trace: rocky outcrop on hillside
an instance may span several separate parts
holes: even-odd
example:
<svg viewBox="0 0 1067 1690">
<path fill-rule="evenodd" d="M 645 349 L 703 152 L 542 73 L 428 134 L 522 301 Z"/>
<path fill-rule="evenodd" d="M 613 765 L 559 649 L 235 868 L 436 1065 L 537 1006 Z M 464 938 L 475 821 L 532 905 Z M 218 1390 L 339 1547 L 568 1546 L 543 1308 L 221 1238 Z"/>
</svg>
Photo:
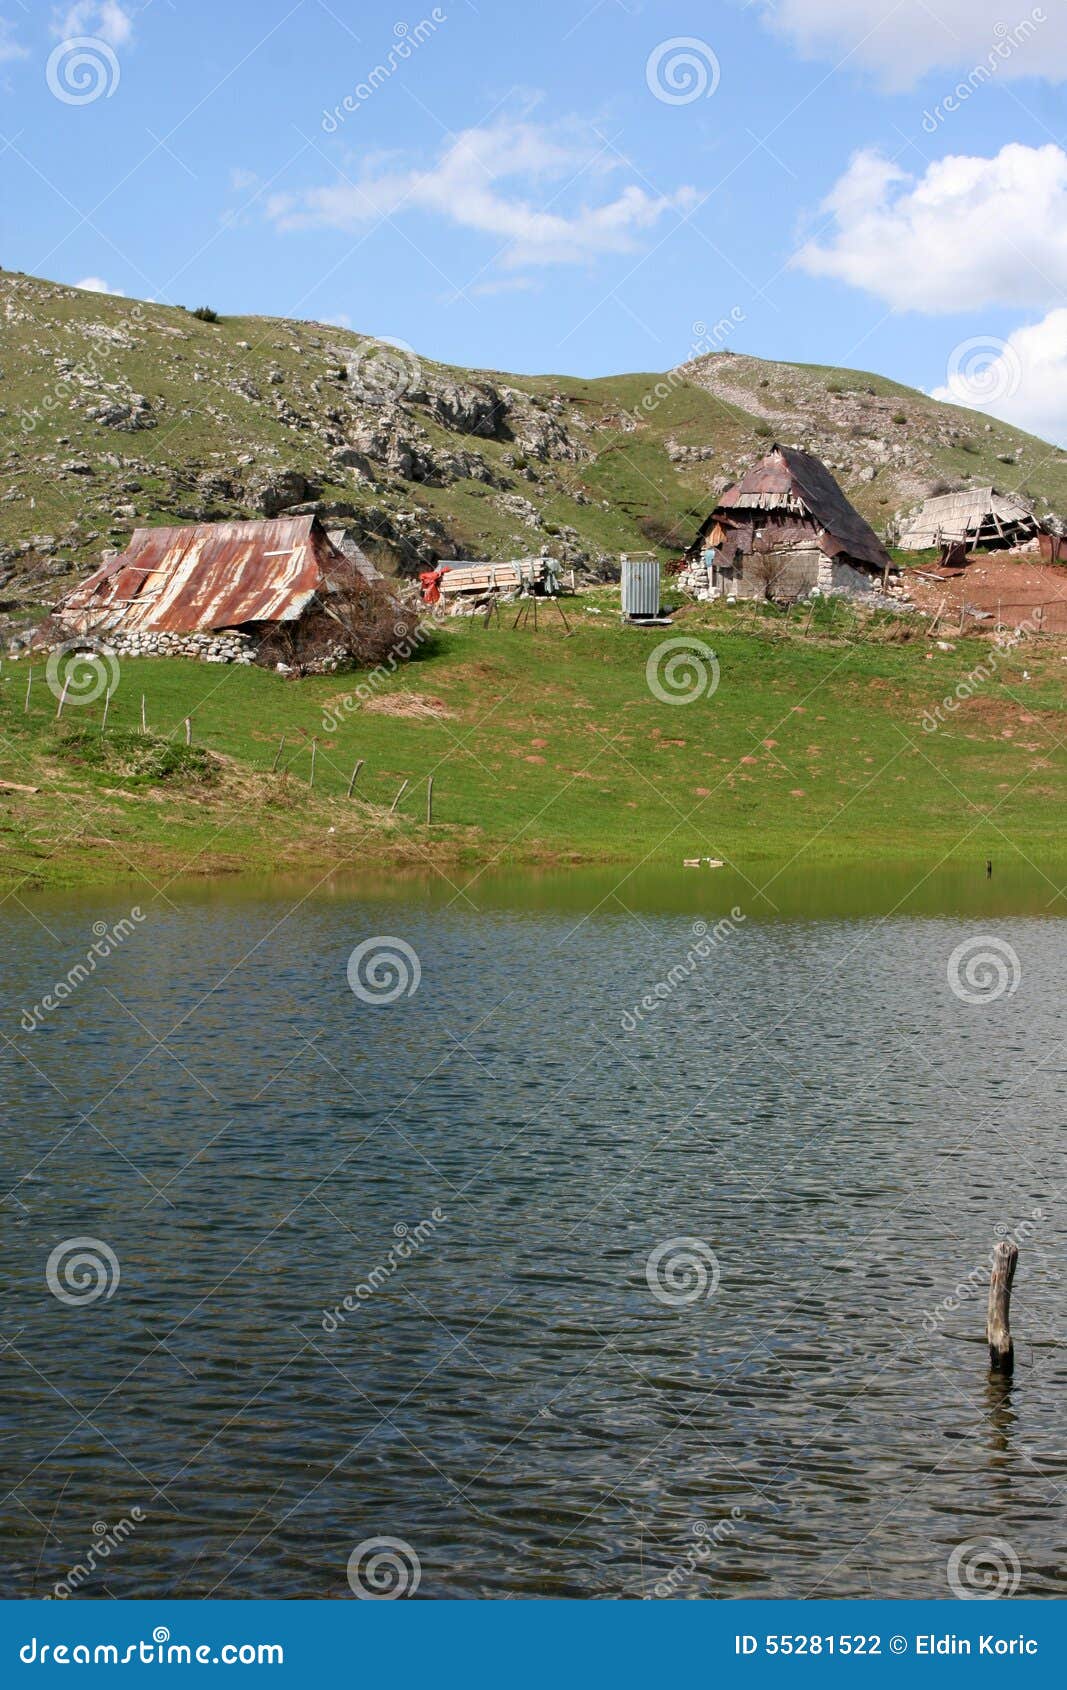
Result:
<svg viewBox="0 0 1067 1690">
<path fill-rule="evenodd" d="M 737 460 L 736 468 L 743 473 L 774 441 L 803 448 L 822 459 L 868 517 L 879 526 L 887 524 L 887 514 L 934 494 L 996 479 L 1008 486 L 1025 477 L 1028 445 L 1016 429 L 975 412 L 933 402 L 923 395 L 887 382 L 874 382 L 852 372 L 775 364 L 741 354 L 720 351 L 683 366 L 684 377 L 722 401 L 758 419 L 758 435 L 767 442 Z M 705 451 L 681 447 L 674 461 L 691 462 Z M 954 473 L 947 476 L 942 466 L 955 458 Z M 982 459 L 972 469 L 967 458 Z"/>
<path fill-rule="evenodd" d="M 873 378 L 719 353 L 695 362 L 670 377 L 532 378 L 451 369 L 324 323 L 258 318 L 206 320 L 179 308 L 101 295 L 0 271 L 0 619 L 38 616 L 64 587 L 125 546 L 134 527 L 310 511 L 350 528 L 380 567 L 409 574 L 441 558 L 517 557 L 548 549 L 561 563 L 602 575 L 616 567 L 620 550 L 682 547 L 717 495 L 778 438 L 821 455 L 874 526 L 883 532 L 896 511 L 932 492 L 982 479 L 1026 491 L 1044 514 L 1053 499 L 1067 509 L 1067 470 L 1061 456 L 1007 427 Z"/>
<path fill-rule="evenodd" d="M 80 573 L 120 546 L 138 521 L 195 521 L 308 509 L 364 523 L 396 567 L 412 569 L 441 555 L 464 556 L 471 542 L 419 493 L 474 487 L 488 494 L 545 500 L 570 491 L 564 472 L 595 457 L 562 394 L 535 394 L 485 378 L 466 379 L 354 335 L 342 343 L 321 325 L 253 320 L 239 336 L 163 307 L 92 295 L 22 276 L 0 275 L 0 313 L 12 366 L 0 378 L 0 452 L 6 445 L 5 484 L 0 496 L 0 556 L 9 595 L 14 581 L 33 599 L 51 579 Z M 29 515 L 45 503 L 66 518 L 41 534 Z M 160 449 L 147 457 L 120 439 L 161 435 Z M 37 476 L 54 490 L 46 501 L 33 486 Z M 514 536 L 529 526 L 525 503 Z M 4 522 L 5 504 L 21 521 Z"/>
</svg>

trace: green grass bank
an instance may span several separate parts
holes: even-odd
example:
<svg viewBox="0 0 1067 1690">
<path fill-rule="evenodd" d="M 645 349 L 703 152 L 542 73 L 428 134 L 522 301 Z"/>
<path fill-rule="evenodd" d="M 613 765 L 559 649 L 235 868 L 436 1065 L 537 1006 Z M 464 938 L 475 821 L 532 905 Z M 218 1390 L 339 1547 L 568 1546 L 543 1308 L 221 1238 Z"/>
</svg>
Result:
<svg viewBox="0 0 1067 1690">
<path fill-rule="evenodd" d="M 916 622 L 822 607 L 814 614 L 688 607 L 668 630 L 621 628 L 611 592 L 567 602 L 570 638 L 553 608 L 541 606 L 538 632 L 460 619 L 447 622 L 416 660 L 382 682 L 358 674 L 293 681 L 263 670 L 160 660 L 123 661 L 103 730 L 103 697 L 58 709 L 38 659 L 26 709 L 27 661 L 4 662 L 0 671 L 0 890 L 130 884 L 162 887 L 181 877 L 294 871 L 456 869 L 621 862 L 671 865 L 704 855 L 739 867 L 774 862 L 869 864 L 1015 855 L 1041 868 L 1067 863 L 1067 767 L 1063 678 L 1067 647 L 1047 640 L 997 657 L 988 641 L 929 642 Z M 647 662 L 663 641 L 686 637 L 715 654 L 673 678 L 699 695 L 686 704 L 665 703 L 648 684 Z M 426 791 L 434 777 L 433 821 L 426 822 Z M 351 800 L 346 795 L 356 760 L 364 760 Z"/>
</svg>

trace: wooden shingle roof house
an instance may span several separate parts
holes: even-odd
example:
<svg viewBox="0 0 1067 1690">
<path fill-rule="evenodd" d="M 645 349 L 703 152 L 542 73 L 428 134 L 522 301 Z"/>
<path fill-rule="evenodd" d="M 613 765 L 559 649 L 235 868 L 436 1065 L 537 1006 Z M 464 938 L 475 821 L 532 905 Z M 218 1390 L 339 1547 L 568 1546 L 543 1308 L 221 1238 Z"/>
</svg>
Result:
<svg viewBox="0 0 1067 1690">
<path fill-rule="evenodd" d="M 852 505 L 828 469 L 818 458 L 797 448 L 775 445 L 770 452 L 724 492 L 685 556 L 691 571 L 699 564 L 708 570 L 708 594 L 729 593 L 747 597 L 794 599 L 814 590 L 866 594 L 879 587 L 892 567 L 888 551 L 868 523 Z"/>
</svg>

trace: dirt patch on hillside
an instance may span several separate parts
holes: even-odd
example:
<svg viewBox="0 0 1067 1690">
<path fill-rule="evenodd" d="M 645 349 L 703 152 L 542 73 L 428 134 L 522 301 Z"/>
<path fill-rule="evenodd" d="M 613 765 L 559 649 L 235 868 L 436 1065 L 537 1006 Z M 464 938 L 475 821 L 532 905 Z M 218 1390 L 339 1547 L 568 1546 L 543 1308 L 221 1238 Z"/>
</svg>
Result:
<svg viewBox="0 0 1067 1690">
<path fill-rule="evenodd" d="M 441 719 L 454 717 L 457 713 L 448 707 L 443 699 L 432 695 L 407 692 L 376 696 L 364 702 L 363 709 L 368 712 L 382 714 L 392 717 L 418 719 Z"/>
<path fill-rule="evenodd" d="M 1067 634 L 1067 568 L 1045 564 L 1029 555 L 1007 554 L 981 554 L 971 559 L 962 574 L 943 579 L 930 579 L 910 570 L 906 575 L 909 595 L 918 607 L 934 614 L 942 605 L 949 626 L 964 604 L 1010 626 L 1035 619 L 1044 632 Z M 1042 610 L 1042 617 L 1034 619 L 1036 610 Z"/>
</svg>

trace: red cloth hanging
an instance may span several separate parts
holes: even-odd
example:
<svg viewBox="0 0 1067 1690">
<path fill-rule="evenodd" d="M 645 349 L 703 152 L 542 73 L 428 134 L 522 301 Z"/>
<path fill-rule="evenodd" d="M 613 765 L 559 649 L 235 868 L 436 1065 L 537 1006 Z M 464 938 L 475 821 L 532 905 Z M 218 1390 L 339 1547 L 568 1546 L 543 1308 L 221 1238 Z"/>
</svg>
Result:
<svg viewBox="0 0 1067 1690">
<path fill-rule="evenodd" d="M 442 568 L 430 571 L 421 572 L 419 577 L 422 588 L 422 600 L 427 605 L 439 603 L 441 599 L 440 584 L 443 575 L 446 571 Z"/>
</svg>

